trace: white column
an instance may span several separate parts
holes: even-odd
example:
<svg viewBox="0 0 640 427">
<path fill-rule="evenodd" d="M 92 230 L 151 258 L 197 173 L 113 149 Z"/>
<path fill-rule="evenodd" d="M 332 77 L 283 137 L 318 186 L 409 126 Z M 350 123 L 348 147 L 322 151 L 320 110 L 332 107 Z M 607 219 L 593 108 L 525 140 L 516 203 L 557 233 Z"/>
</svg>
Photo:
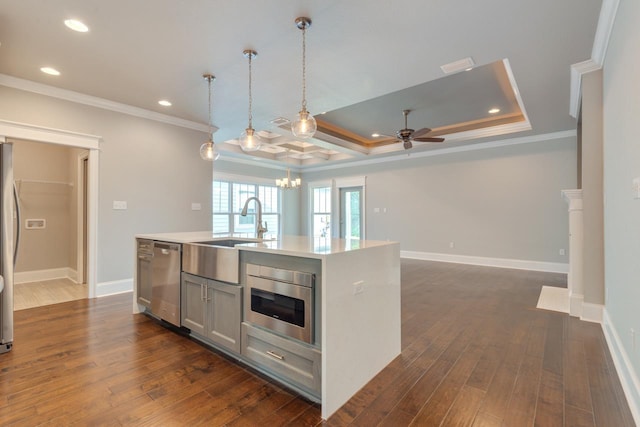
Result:
<svg viewBox="0 0 640 427">
<path fill-rule="evenodd" d="M 569 301 L 569 315 L 579 318 L 582 314 L 582 308 L 584 296 L 583 279 L 583 243 L 584 239 L 583 235 L 584 231 L 583 222 L 583 197 L 581 188 L 574 190 L 562 190 L 562 196 L 569 205 L 569 270 L 568 279 Z"/>
</svg>

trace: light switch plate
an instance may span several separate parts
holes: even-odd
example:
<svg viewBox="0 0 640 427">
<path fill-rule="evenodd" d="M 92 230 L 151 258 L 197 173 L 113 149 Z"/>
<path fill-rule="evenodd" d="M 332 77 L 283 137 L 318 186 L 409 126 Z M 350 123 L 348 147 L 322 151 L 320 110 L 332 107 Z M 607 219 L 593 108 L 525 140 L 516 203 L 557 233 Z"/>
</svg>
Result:
<svg viewBox="0 0 640 427">
<path fill-rule="evenodd" d="M 640 199 L 640 177 L 635 177 L 632 182 L 633 188 L 633 198 L 636 199 Z"/>
<path fill-rule="evenodd" d="M 191 204 L 191 210 L 196 211 L 200 211 L 201 209 L 201 204 L 199 203 L 195 203 L 195 202 Z"/>
<path fill-rule="evenodd" d="M 115 201 L 114 199 L 113 204 L 113 209 L 116 210 L 126 210 L 127 208 L 127 202 L 125 201 Z"/>
</svg>

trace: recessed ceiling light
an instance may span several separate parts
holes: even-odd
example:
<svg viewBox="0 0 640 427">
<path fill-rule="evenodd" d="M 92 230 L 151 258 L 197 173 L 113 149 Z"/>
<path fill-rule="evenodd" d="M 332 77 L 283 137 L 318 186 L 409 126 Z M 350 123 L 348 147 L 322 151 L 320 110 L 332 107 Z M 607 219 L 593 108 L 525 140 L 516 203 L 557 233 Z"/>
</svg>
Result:
<svg viewBox="0 0 640 427">
<path fill-rule="evenodd" d="M 57 70 L 51 67 L 42 67 L 40 70 L 44 73 L 55 76 L 59 76 L 61 73 Z"/>
<path fill-rule="evenodd" d="M 89 28 L 82 22 L 78 20 L 72 19 L 68 19 L 64 21 L 64 23 L 69 29 L 79 32 L 88 32 Z"/>
<path fill-rule="evenodd" d="M 495 114 L 501 111 L 500 110 L 499 108 L 493 108 L 487 111 L 489 112 L 487 113 L 491 114 Z"/>
<path fill-rule="evenodd" d="M 172 105 L 172 103 L 170 101 L 166 100 L 162 100 L 158 101 L 158 105 L 159 104 L 163 106 L 168 107 Z"/>
<path fill-rule="evenodd" d="M 378 133 L 372 133 L 371 136 L 375 138 L 382 136 Z"/>
</svg>

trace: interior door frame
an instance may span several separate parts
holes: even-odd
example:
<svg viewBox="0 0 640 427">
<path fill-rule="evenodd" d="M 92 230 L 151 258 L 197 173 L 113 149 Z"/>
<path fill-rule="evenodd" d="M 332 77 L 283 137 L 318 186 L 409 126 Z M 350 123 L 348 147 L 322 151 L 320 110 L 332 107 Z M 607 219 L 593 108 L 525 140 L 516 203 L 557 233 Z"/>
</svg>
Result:
<svg viewBox="0 0 640 427">
<path fill-rule="evenodd" d="M 23 140 L 81 148 L 89 150 L 88 159 L 88 166 L 89 170 L 87 196 L 88 219 L 87 230 L 87 255 L 88 259 L 86 276 L 89 294 L 88 298 L 96 298 L 97 284 L 98 220 L 99 161 L 100 149 L 99 145 L 102 140 L 100 136 L 91 135 L 28 124 L 0 120 L 0 141 Z"/>
<path fill-rule="evenodd" d="M 76 257 L 76 266 L 77 276 L 79 283 L 84 283 L 87 277 L 85 269 L 85 251 L 84 242 L 87 237 L 85 234 L 85 218 L 84 207 L 86 204 L 88 213 L 88 200 L 85 199 L 85 187 L 84 176 L 85 160 L 87 161 L 86 168 L 89 173 L 89 166 L 88 161 L 89 157 L 89 153 L 82 153 L 77 156 L 76 162 L 77 172 L 77 207 L 76 224 L 77 228 Z M 87 240 L 87 251 L 89 245 Z"/>
</svg>

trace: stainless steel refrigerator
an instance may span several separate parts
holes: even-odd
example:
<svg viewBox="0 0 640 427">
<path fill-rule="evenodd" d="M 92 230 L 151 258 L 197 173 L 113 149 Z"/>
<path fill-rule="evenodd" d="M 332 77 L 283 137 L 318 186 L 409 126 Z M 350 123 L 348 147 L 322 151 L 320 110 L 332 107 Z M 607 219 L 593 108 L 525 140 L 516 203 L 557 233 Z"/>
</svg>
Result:
<svg viewBox="0 0 640 427">
<path fill-rule="evenodd" d="M 13 345 L 13 284 L 15 261 L 17 251 L 20 228 L 18 195 L 15 190 L 13 175 L 13 146 L 9 143 L 0 143 L 0 237 L 1 241 L 0 254 L 0 354 L 10 351 Z M 14 231 L 14 209 L 16 209 L 17 226 Z"/>
</svg>

